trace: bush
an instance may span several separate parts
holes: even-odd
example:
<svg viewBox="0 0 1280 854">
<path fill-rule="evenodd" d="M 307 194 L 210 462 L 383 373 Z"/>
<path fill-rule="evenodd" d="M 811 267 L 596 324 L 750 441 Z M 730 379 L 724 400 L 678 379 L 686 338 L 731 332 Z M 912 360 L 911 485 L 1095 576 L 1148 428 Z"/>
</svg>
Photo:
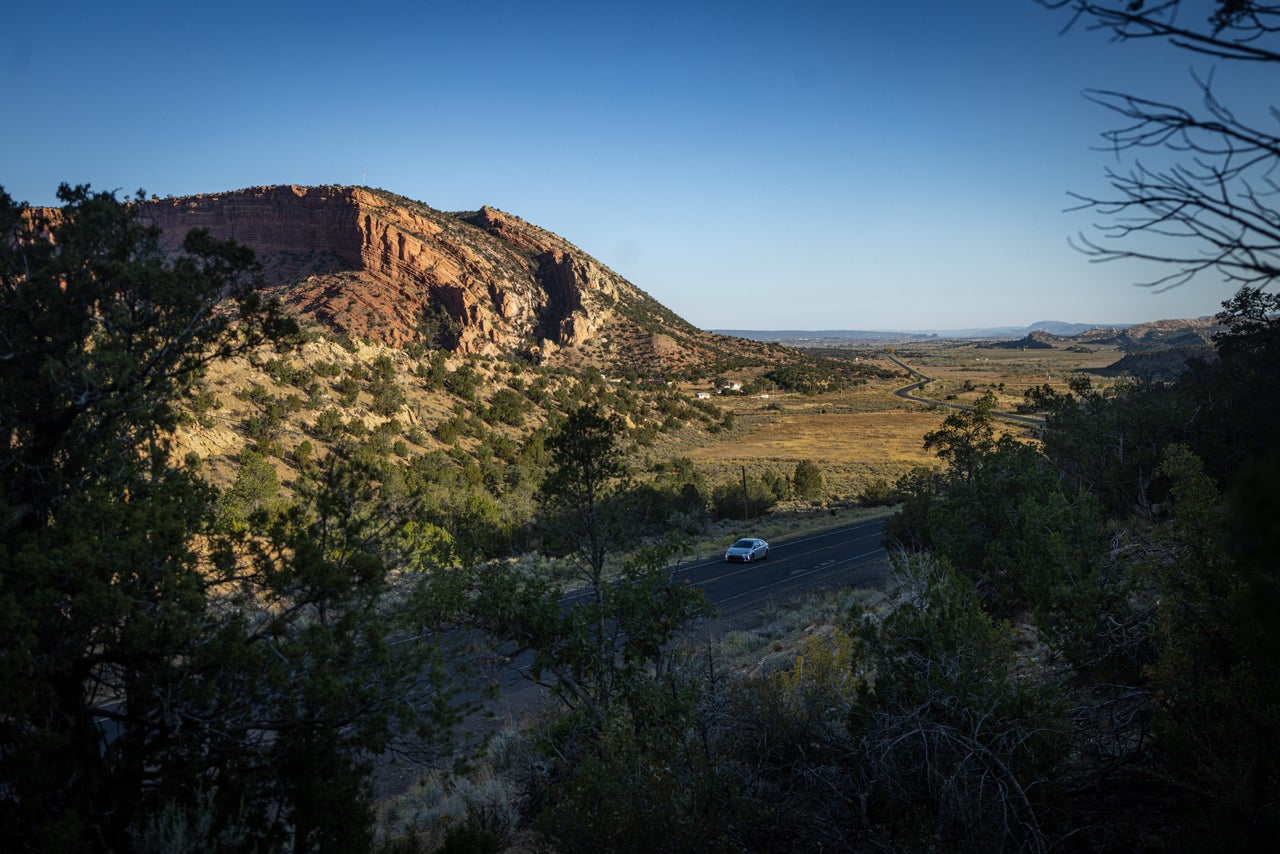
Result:
<svg viewBox="0 0 1280 854">
<path fill-rule="evenodd" d="M 494 393 L 490 400 L 487 416 L 487 420 L 518 427 L 523 425 L 526 406 L 524 398 L 516 392 L 510 389 L 500 389 Z"/>
<path fill-rule="evenodd" d="M 337 383 L 336 390 L 339 395 L 339 399 L 341 404 L 346 407 L 350 407 L 356 403 L 360 391 L 359 382 L 353 376 L 349 375 L 344 377 Z"/>
<path fill-rule="evenodd" d="M 779 496 L 763 478 L 748 477 L 746 481 L 746 492 L 744 498 L 744 488 L 741 480 L 718 484 L 713 489 L 711 497 L 712 512 L 720 519 L 760 517 L 768 513 L 777 503 Z"/>
<path fill-rule="evenodd" d="M 335 440 L 344 433 L 345 422 L 342 413 L 333 407 L 320 412 L 313 423 L 311 431 L 317 438 L 328 440 Z"/>
<path fill-rule="evenodd" d="M 1011 627 L 986 615 L 971 582 L 948 566 L 926 555 L 894 555 L 894 576 L 902 601 L 881 621 L 865 616 L 859 631 L 863 653 L 856 666 L 870 675 L 851 708 L 850 729 L 858 748 L 855 762 L 865 794 L 867 818 L 891 847 L 921 850 L 934 846 L 949 850 L 1039 850 L 1046 847 L 1055 767 L 1063 748 L 1061 713 L 1034 684 L 1015 676 Z"/>
<path fill-rule="evenodd" d="M 816 464 L 810 460 L 802 460 L 797 464 L 792 481 L 796 497 L 803 500 L 814 501 L 822 498 L 823 492 L 823 478 L 820 470 Z"/>
<path fill-rule="evenodd" d="M 857 499 L 858 503 L 865 507 L 890 506 L 897 503 L 899 499 L 897 491 L 893 484 L 884 478 L 876 478 L 866 485 L 858 495 Z"/>
</svg>

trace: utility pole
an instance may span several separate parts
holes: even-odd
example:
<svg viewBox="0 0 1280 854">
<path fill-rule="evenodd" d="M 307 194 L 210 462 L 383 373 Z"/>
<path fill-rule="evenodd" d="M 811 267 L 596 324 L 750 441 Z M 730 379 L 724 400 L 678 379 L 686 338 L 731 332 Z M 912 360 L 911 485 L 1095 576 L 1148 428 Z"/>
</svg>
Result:
<svg viewBox="0 0 1280 854">
<path fill-rule="evenodd" d="M 744 522 L 749 521 L 749 501 L 747 479 L 745 465 L 742 465 L 742 472 L 743 518 Z"/>
</svg>

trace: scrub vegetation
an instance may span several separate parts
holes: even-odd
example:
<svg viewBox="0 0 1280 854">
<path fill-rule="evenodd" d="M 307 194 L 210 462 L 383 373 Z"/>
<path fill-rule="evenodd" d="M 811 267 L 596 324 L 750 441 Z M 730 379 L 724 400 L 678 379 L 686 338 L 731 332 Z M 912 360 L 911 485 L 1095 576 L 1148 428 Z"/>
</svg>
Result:
<svg viewBox="0 0 1280 854">
<path fill-rule="evenodd" d="M 1027 351 L 913 343 L 896 356 L 934 377 L 923 405 L 890 395 L 913 379 L 883 352 L 849 350 L 771 363 L 734 344 L 672 377 L 455 354 L 458 327 L 444 315 L 422 316 L 418 340 L 399 351 L 297 325 L 267 298 L 251 252 L 195 229 L 174 253 L 113 194 L 63 186 L 59 212 L 32 211 L 0 192 L 0 847 L 7 851 L 716 851 L 1269 850 L 1280 835 L 1280 638 L 1275 484 L 1280 480 L 1280 297 L 1275 294 L 1274 136 L 1238 121 L 1205 81 L 1200 113 L 1112 92 L 1093 95 L 1127 121 L 1110 139 L 1118 153 L 1166 146 L 1173 165 L 1110 175 L 1116 197 L 1083 200 L 1117 223 L 1096 256 L 1165 261 L 1174 285 L 1214 270 L 1239 288 L 1222 306 L 1212 346 L 1194 345 L 1172 376 L 1115 376 L 1103 346 L 1028 340 Z M 780 605 L 752 625 L 716 626 L 704 595 L 672 580 L 671 559 L 730 539 L 743 524 L 766 536 L 848 514 L 853 506 L 894 509 L 884 529 L 892 567 L 883 590 L 831 590 Z M 1218 1 L 1206 23 L 1174 14 L 1183 5 L 1045 0 L 1126 39 L 1159 38 L 1217 60 L 1276 63 L 1274 5 Z M 489 699 L 473 690 L 488 661 L 523 651 L 547 701 L 484 744 L 454 744 L 460 722 Z M 375 797 L 375 769 L 393 757 L 425 771 L 398 797 Z M 664 317 L 638 319 L 657 336 Z"/>
</svg>

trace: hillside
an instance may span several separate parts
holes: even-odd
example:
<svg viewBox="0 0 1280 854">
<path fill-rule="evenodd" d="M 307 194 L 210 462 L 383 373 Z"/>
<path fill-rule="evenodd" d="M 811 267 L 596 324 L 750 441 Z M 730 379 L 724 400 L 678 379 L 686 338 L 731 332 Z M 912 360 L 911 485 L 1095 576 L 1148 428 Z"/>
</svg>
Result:
<svg viewBox="0 0 1280 854">
<path fill-rule="evenodd" d="M 622 367 L 655 375 L 683 369 L 726 355 L 758 354 L 762 346 L 706 333 L 689 324 L 634 285 L 564 239 L 514 216 L 486 206 L 471 212 L 447 213 L 389 192 L 367 188 L 274 186 L 145 202 L 141 214 L 161 229 L 165 243 L 175 249 L 189 228 L 206 227 L 216 238 L 232 238 L 256 251 L 268 281 L 285 302 L 306 317 L 341 334 L 401 348 L 409 345 L 441 346 L 464 355 L 514 356 L 549 365 L 590 365 L 608 370 Z"/>
<path fill-rule="evenodd" d="M 160 229 L 162 246 L 175 253 L 189 228 L 207 228 L 214 237 L 234 239 L 254 250 L 268 288 L 299 317 L 306 341 L 288 353 L 264 352 L 214 365 L 200 392 L 188 401 L 189 417 L 176 438 L 180 455 L 191 454 L 217 484 L 233 483 L 244 469 L 244 448 L 255 450 L 268 461 L 287 492 L 314 456 L 353 442 L 404 464 L 428 455 L 433 464 L 483 478 L 495 494 L 505 491 L 500 481 L 525 477 L 521 447 L 536 448 L 538 430 L 582 402 L 592 402 L 620 417 L 655 460 L 727 438 L 733 415 L 722 404 L 695 397 L 718 389 L 718 382 L 804 393 L 863 381 L 878 370 L 870 364 L 823 359 L 796 349 L 701 331 L 563 238 L 495 208 L 450 214 L 384 191 L 362 188 L 282 186 L 146 201 L 139 216 Z"/>
</svg>

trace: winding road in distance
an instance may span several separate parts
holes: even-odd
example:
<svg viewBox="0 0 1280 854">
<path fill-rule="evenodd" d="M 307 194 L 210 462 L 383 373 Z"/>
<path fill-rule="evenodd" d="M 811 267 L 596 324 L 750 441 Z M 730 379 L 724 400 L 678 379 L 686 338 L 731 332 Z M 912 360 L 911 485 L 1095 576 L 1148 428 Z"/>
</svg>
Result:
<svg viewBox="0 0 1280 854">
<path fill-rule="evenodd" d="M 949 402 L 919 396 L 914 393 L 935 380 L 908 365 L 889 352 L 886 357 L 904 370 L 921 379 L 920 381 L 896 390 L 892 393 L 899 398 L 932 406 L 971 411 L 973 407 L 969 405 Z M 996 410 L 990 413 L 995 417 L 1036 427 L 1044 427 L 1045 423 L 1044 419 Z"/>
</svg>

